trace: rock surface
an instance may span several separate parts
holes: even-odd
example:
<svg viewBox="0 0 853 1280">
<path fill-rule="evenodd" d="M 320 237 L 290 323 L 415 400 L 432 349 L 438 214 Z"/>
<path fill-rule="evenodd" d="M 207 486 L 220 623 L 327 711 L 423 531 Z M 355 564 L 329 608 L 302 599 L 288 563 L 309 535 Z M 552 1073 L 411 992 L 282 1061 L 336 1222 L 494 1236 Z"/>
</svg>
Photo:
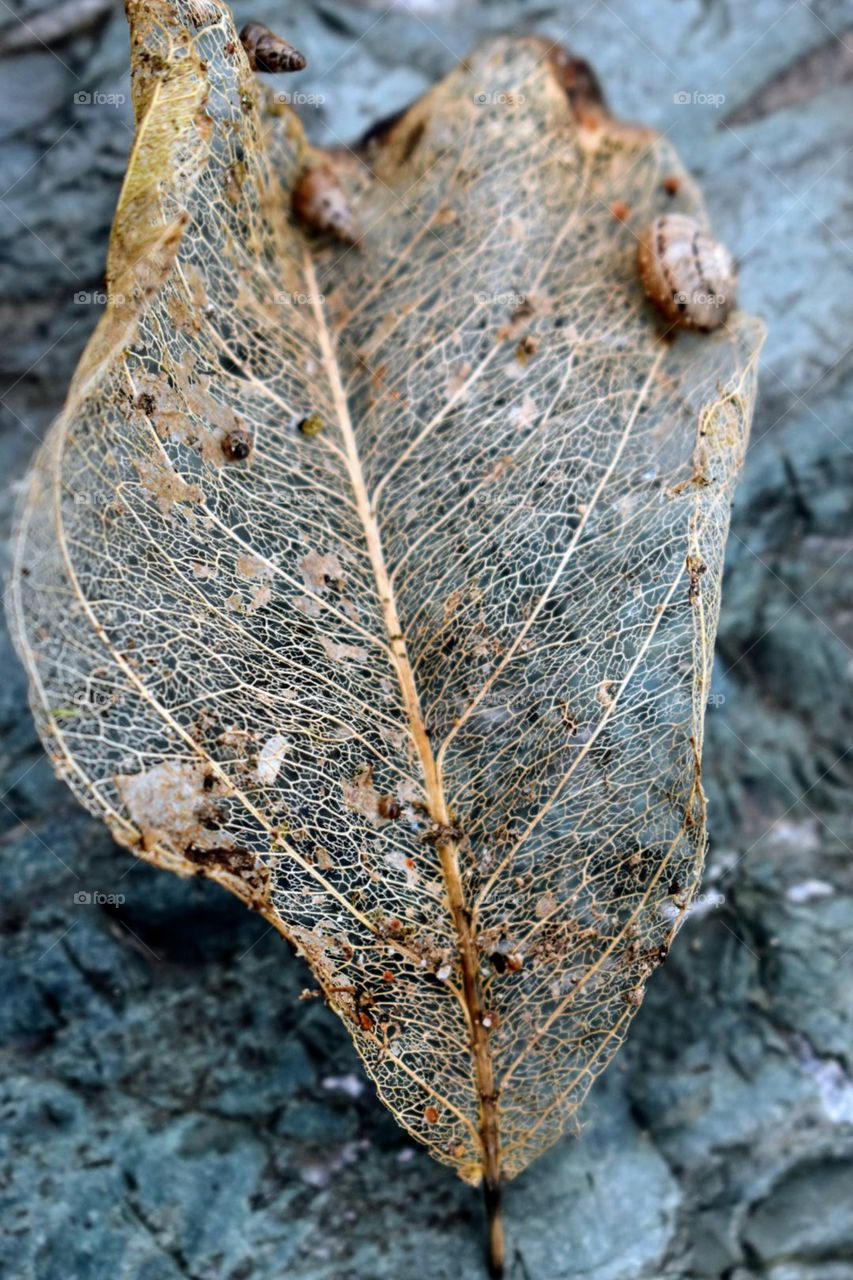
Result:
<svg viewBox="0 0 853 1280">
<path fill-rule="evenodd" d="M 302 113 L 319 142 L 347 140 L 418 94 L 483 35 L 508 28 L 545 33 L 594 62 L 617 113 L 669 130 L 704 186 L 716 231 L 740 258 L 743 303 L 767 317 L 769 330 L 754 437 L 735 511 L 706 758 L 713 838 L 706 891 L 649 994 L 622 1056 L 589 1101 L 580 1137 L 563 1141 L 507 1191 L 515 1280 L 852 1280 L 853 1266 L 853 865 L 851 861 L 851 487 L 853 467 L 850 149 L 853 145 L 853 7 L 839 2 L 668 0 L 527 5 L 522 2 L 303 3 L 285 26 L 273 0 L 236 5 L 238 21 L 263 19 L 309 55 L 310 69 L 285 83 L 307 97 Z M 0 983 L 0 1273 L 22 1280 L 372 1280 L 480 1278 L 479 1200 L 411 1143 L 373 1097 L 340 1025 L 318 1001 L 298 999 L 310 976 L 264 925 L 211 885 L 182 882 L 131 861 L 50 776 L 26 711 L 23 677 L 4 639 L 0 693 L 0 824 L 3 846 Z M 106 238 L 131 136 L 125 18 L 108 0 L 66 6 L 67 35 L 47 48 L 34 36 L 45 7 L 27 0 L 0 16 L 0 45 L 19 43 L 5 61 L 0 103 L 3 258 L 0 269 L 3 474 L 15 480 L 59 402 L 99 307 Z"/>
</svg>

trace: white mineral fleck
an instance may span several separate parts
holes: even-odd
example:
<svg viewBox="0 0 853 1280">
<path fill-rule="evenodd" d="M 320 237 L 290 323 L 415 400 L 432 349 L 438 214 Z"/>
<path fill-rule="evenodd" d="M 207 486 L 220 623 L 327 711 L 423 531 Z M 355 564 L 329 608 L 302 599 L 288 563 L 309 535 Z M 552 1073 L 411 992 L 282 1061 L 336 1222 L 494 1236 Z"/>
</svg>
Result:
<svg viewBox="0 0 853 1280">
<path fill-rule="evenodd" d="M 257 781 L 262 785 L 269 786 L 274 783 L 280 770 L 283 759 L 290 749 L 291 743 L 286 737 L 277 734 L 268 739 L 260 752 L 255 773 Z"/>
</svg>

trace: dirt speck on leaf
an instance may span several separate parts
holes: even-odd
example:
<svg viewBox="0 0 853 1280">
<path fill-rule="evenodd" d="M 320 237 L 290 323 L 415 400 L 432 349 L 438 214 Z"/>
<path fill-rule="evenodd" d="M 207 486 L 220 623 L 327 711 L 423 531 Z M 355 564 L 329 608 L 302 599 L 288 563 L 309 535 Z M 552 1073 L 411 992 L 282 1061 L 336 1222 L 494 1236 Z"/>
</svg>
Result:
<svg viewBox="0 0 853 1280">
<path fill-rule="evenodd" d="M 558 905 L 553 893 L 547 892 L 540 897 L 536 903 L 535 912 L 540 919 L 544 918 L 552 914 Z"/>
<path fill-rule="evenodd" d="M 300 561 L 300 568 L 306 587 L 319 592 L 324 592 L 331 586 L 342 589 L 344 585 L 344 571 L 338 556 L 333 552 L 322 554 L 312 550 Z"/>
<path fill-rule="evenodd" d="M 492 483 L 497 481 L 511 469 L 515 464 L 513 457 L 510 455 L 503 455 L 494 462 L 486 474 L 484 478 L 485 483 Z"/>
<path fill-rule="evenodd" d="M 132 820 L 141 832 L 143 849 L 147 851 L 159 843 L 165 843 L 196 866 L 220 869 L 244 881 L 251 889 L 265 895 L 269 884 L 269 870 L 258 862 L 254 853 L 238 846 L 227 832 L 218 828 L 223 816 L 219 808 L 228 790 L 226 783 L 216 777 L 204 763 L 177 761 L 164 762 L 137 774 L 116 776 L 114 781 Z"/>
<path fill-rule="evenodd" d="M 325 636 L 321 636 L 320 641 L 329 658 L 335 662 L 350 660 L 355 661 L 363 661 L 367 659 L 367 651 L 360 645 L 336 642 Z"/>
<path fill-rule="evenodd" d="M 267 584 L 259 585 L 253 593 L 250 601 L 246 607 L 246 614 L 251 615 L 268 604 L 272 598 L 272 593 L 271 588 Z"/>
<path fill-rule="evenodd" d="M 353 781 L 341 783 L 345 804 L 352 810 L 369 819 L 375 826 L 389 820 L 382 815 L 384 795 L 378 791 L 373 782 L 373 767 L 369 765 L 363 768 Z"/>
<path fill-rule="evenodd" d="M 305 596 L 298 596 L 293 598 L 292 602 L 297 609 L 306 616 L 315 620 L 321 614 L 322 609 L 319 603 L 311 597 Z"/>
<path fill-rule="evenodd" d="M 252 554 L 248 553 L 240 556 L 236 562 L 236 571 L 239 576 L 247 580 L 263 579 L 272 575 L 272 569 L 266 562 Z"/>
<path fill-rule="evenodd" d="M 142 486 L 156 499 L 158 507 L 163 514 L 169 514 L 175 505 L 200 503 L 204 498 L 200 485 L 187 483 L 167 461 L 155 461 L 137 462 L 137 470 Z"/>
<path fill-rule="evenodd" d="M 229 837 L 204 825 L 215 818 L 217 801 L 226 792 L 223 784 L 212 776 L 205 764 L 179 761 L 166 761 L 145 771 L 130 775 L 116 775 L 115 783 L 134 823 L 141 830 L 144 848 L 149 848 L 163 839 L 180 853 L 191 847 L 211 848 L 228 843 Z"/>
</svg>

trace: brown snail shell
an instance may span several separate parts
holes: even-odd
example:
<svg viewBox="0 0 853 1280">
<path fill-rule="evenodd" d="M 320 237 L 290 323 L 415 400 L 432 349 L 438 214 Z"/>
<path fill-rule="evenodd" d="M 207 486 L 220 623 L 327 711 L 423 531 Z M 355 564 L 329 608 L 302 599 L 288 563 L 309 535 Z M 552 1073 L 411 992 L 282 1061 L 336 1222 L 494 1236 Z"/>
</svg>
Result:
<svg viewBox="0 0 853 1280">
<path fill-rule="evenodd" d="M 734 260 L 728 249 L 705 232 L 696 220 L 684 214 L 672 213 L 656 217 L 641 238 L 637 256 L 638 271 L 647 296 L 673 325 L 709 332 L 723 323 L 735 301 L 737 277 Z"/>
<path fill-rule="evenodd" d="M 252 70 L 269 73 L 291 72 L 304 70 L 306 63 L 304 55 L 261 23 L 249 22 L 242 29 L 239 37 L 247 56 Z"/>
<path fill-rule="evenodd" d="M 320 164 L 305 170 L 297 181 L 292 198 L 294 212 L 298 220 L 305 226 L 314 231 L 330 234 L 344 243 L 353 244 L 358 240 L 358 231 L 345 194 L 336 174 L 329 165 Z"/>
<path fill-rule="evenodd" d="M 243 424 L 238 422 L 235 427 L 226 433 L 221 442 L 222 453 L 229 462 L 243 461 L 251 455 L 253 441 L 250 433 Z"/>
</svg>

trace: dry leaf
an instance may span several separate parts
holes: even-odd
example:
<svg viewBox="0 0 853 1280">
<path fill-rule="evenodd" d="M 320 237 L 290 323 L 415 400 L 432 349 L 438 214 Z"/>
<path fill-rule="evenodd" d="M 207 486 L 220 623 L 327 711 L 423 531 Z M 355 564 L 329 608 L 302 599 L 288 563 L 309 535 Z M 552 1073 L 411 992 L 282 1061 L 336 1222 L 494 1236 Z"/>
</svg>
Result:
<svg viewBox="0 0 853 1280">
<path fill-rule="evenodd" d="M 294 115 L 257 89 L 228 12 L 211 1 L 130 0 L 137 135 L 110 243 L 107 310 L 79 366 L 65 410 L 36 459 L 18 538 L 12 612 L 39 728 L 58 773 L 137 855 L 185 875 L 202 870 L 254 905 L 304 953 L 398 1122 L 490 1198 L 572 1124 L 590 1085 L 621 1043 L 650 974 L 666 953 L 700 874 L 705 838 L 699 763 L 729 506 L 750 419 L 760 325 L 739 312 L 715 335 L 665 337 L 635 278 L 636 233 L 677 196 L 678 208 L 704 218 L 697 195 L 666 141 L 614 123 L 539 40 L 498 39 L 479 51 L 369 145 L 361 162 L 312 154 Z M 312 168 L 332 165 L 359 235 L 355 247 L 306 230 L 291 214 L 292 191 Z M 323 431 L 298 429 L 313 414 Z"/>
</svg>

